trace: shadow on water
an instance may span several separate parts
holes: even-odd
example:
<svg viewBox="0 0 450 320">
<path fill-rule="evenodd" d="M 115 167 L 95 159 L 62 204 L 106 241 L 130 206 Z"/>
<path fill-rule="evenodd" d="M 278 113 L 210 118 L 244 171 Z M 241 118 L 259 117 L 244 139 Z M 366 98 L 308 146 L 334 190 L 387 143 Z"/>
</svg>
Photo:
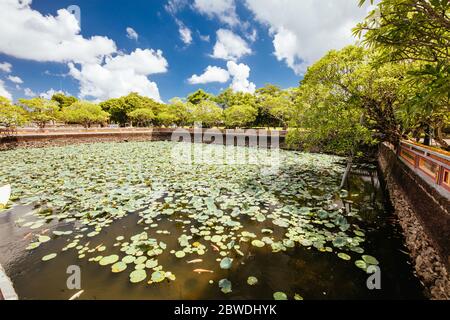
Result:
<svg viewBox="0 0 450 320">
<path fill-rule="evenodd" d="M 25 250 L 28 232 L 16 225 L 15 221 L 33 208 L 27 207 L 17 207 L 0 216 L 0 260 L 10 276 L 21 299 L 68 299 L 77 291 L 67 289 L 66 282 L 68 275 L 66 271 L 69 265 L 78 265 L 81 269 L 82 299 L 272 299 L 273 292 L 282 291 L 292 298 L 297 293 L 307 299 L 424 299 L 419 280 L 414 276 L 398 225 L 392 215 L 392 210 L 383 192 L 375 170 L 370 170 L 365 174 L 351 174 L 347 186 L 350 201 L 346 204 L 358 209 L 363 220 L 358 223 L 366 230 L 365 249 L 381 261 L 381 290 L 369 290 L 366 285 L 368 274 L 354 266 L 354 261 L 343 261 L 334 254 L 321 252 L 298 245 L 284 252 L 273 253 L 268 246 L 261 248 L 250 247 L 250 243 L 240 243 L 245 256 L 235 256 L 231 270 L 218 269 L 218 254 L 211 248 L 201 257 L 202 263 L 188 264 L 189 258 L 181 260 L 166 252 L 158 258 L 160 264 L 177 276 L 176 280 L 152 285 L 130 283 L 127 272 L 116 274 L 105 272 L 105 267 L 79 258 L 74 249 L 59 253 L 68 242 L 67 237 L 60 237 L 32 251 Z M 116 221 L 91 240 L 91 246 L 105 245 L 112 250 L 107 254 L 120 253 L 119 248 L 113 246 L 118 235 L 129 237 L 144 231 L 144 226 L 138 224 L 139 216 L 136 212 Z M 169 230 L 170 234 L 158 234 L 157 239 L 165 242 L 168 248 L 175 248 L 179 237 L 187 226 L 176 221 L 177 216 L 167 217 L 157 217 L 158 230 Z M 260 229 L 269 228 L 274 229 L 274 235 L 283 235 L 283 229 L 275 226 L 269 221 L 257 223 L 243 216 L 238 220 L 246 226 L 246 231 L 254 232 L 259 238 L 263 236 Z M 70 230 L 73 225 L 54 222 L 39 229 L 40 233 L 50 234 L 52 230 Z M 232 283 L 232 293 L 225 295 L 218 289 L 218 280 L 228 278 Z M 58 252 L 59 258 L 42 264 L 41 257 L 51 252 Z M 249 286 L 246 279 L 253 275 L 259 279 L 257 286 Z M 193 273 L 196 268 L 214 270 L 214 273 Z M 289 176 L 280 177 L 289 181 Z"/>
</svg>

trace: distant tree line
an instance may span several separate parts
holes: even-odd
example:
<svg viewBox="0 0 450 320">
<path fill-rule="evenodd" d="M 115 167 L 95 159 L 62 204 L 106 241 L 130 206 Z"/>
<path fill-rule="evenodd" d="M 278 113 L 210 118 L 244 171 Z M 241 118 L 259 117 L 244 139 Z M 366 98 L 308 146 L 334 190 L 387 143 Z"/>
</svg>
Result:
<svg viewBox="0 0 450 320">
<path fill-rule="evenodd" d="M 167 105 L 132 92 L 126 96 L 107 100 L 98 104 L 86 101 L 82 101 L 72 96 L 66 96 L 61 93 L 55 94 L 50 101 L 43 98 L 21 99 L 14 105 L 5 98 L 1 98 L 1 113 L 0 124 L 7 126 L 21 126 L 27 123 L 33 123 L 42 129 L 50 123 L 61 122 L 82 125 L 87 128 L 93 125 L 105 125 L 109 123 L 114 123 L 123 126 L 192 126 L 196 123 L 200 123 L 204 127 L 225 127 L 229 128 L 244 127 L 287 127 L 290 120 L 296 89 L 283 90 L 273 85 L 268 85 L 258 90 L 255 94 L 234 92 L 230 89 L 225 90 L 217 96 L 199 90 L 191 94 L 186 98 L 173 98 Z"/>
</svg>

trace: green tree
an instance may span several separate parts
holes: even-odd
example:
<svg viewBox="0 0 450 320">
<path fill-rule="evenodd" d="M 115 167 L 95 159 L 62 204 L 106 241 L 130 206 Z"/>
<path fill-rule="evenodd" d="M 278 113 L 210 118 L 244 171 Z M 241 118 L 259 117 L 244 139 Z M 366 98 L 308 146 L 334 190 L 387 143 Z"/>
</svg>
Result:
<svg viewBox="0 0 450 320">
<path fill-rule="evenodd" d="M 104 111 L 108 112 L 111 116 L 111 121 L 119 124 L 122 126 L 124 126 L 132 120 L 127 115 L 138 109 L 148 108 L 156 115 L 164 108 L 163 104 L 157 102 L 150 98 L 141 96 L 136 93 L 130 93 L 129 95 L 122 97 L 108 100 L 101 103 L 100 105 Z"/>
<path fill-rule="evenodd" d="M 401 129 L 397 114 L 399 107 L 404 101 L 404 97 L 401 93 L 401 89 L 404 84 L 403 79 L 408 67 L 404 64 L 386 64 L 376 67 L 372 63 L 375 53 L 356 46 L 349 46 L 339 51 L 332 50 L 308 69 L 299 89 L 298 108 L 297 126 L 305 129 L 303 142 L 315 145 L 321 145 L 330 152 L 334 150 L 342 154 L 354 155 L 361 145 L 374 143 L 374 137 L 397 144 L 401 135 Z"/>
<path fill-rule="evenodd" d="M 205 100 L 195 106 L 192 113 L 193 119 L 196 122 L 200 122 L 203 127 L 212 127 L 217 126 L 221 124 L 223 120 L 223 110 L 214 102 Z"/>
<path fill-rule="evenodd" d="M 65 122 L 75 124 L 80 124 L 87 128 L 91 127 L 94 124 L 103 124 L 107 122 L 109 118 L 109 114 L 103 110 L 99 105 L 90 102 L 84 101 L 78 101 L 65 108 L 62 111 L 61 117 Z"/>
<path fill-rule="evenodd" d="M 256 119 L 258 112 L 256 108 L 250 105 L 234 105 L 224 111 L 224 115 L 225 125 L 230 128 L 235 127 L 243 127 L 248 126 L 253 124 Z"/>
<path fill-rule="evenodd" d="M 134 123 L 135 123 L 139 126 L 149 126 L 154 118 L 155 118 L 155 116 L 152 110 L 148 108 L 140 108 L 128 113 L 127 115 L 130 120 Z"/>
<path fill-rule="evenodd" d="M 24 109 L 28 111 L 29 115 L 31 121 L 37 124 L 40 128 L 44 128 L 48 123 L 56 121 L 58 119 L 59 111 L 59 106 L 57 102 L 49 100 L 42 98 L 34 98 L 30 99 L 19 99 L 19 103 Z"/>
<path fill-rule="evenodd" d="M 409 100 L 414 106 L 408 105 L 417 120 L 425 133 L 425 141 L 430 142 L 430 132 L 437 123 L 433 123 L 434 114 L 449 113 L 450 83 L 450 2 L 446 0 L 381 0 L 377 5 L 376 9 L 369 13 L 365 20 L 354 29 L 354 34 L 364 39 L 363 43 L 380 52 L 377 61 L 380 64 L 392 62 L 406 62 L 412 67 L 406 76 L 410 90 L 414 95 Z M 443 146 L 449 147 L 440 136 L 436 136 Z M 439 123 L 435 129 L 439 133 L 442 129 Z M 367 1 L 361 0 L 360 5 Z M 422 114 L 421 120 L 417 117 Z"/>
<path fill-rule="evenodd" d="M 194 105 L 197 105 L 204 101 L 206 101 L 213 100 L 214 96 L 208 93 L 207 93 L 201 89 L 200 89 L 195 92 L 189 95 L 188 94 L 187 101 L 188 102 Z"/>
<path fill-rule="evenodd" d="M 61 110 L 64 108 L 69 106 L 78 101 L 79 100 L 75 97 L 71 96 L 66 96 L 65 94 L 61 93 L 57 93 L 52 96 L 51 100 L 57 102 L 59 106 L 60 110 Z"/>
<path fill-rule="evenodd" d="M 21 126 L 28 122 L 28 116 L 26 111 L 21 107 L 11 104 L 10 100 L 4 97 L 0 96 L 0 125 L 9 128 L 13 128 Z"/>
</svg>

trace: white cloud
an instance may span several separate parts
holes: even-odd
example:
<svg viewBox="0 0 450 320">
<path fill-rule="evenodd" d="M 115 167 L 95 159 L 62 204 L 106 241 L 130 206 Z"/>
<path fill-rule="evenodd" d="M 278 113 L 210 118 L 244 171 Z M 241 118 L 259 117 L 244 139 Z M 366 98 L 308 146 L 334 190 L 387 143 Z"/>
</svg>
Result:
<svg viewBox="0 0 450 320">
<path fill-rule="evenodd" d="M 190 29 L 184 25 L 181 21 L 177 20 L 177 22 L 179 29 L 180 38 L 183 42 L 184 44 L 189 45 L 193 42 L 192 33 Z"/>
<path fill-rule="evenodd" d="M 35 92 L 34 92 L 29 88 L 25 88 L 24 91 L 25 96 L 29 97 L 33 97 L 36 96 Z"/>
<path fill-rule="evenodd" d="M 65 9 L 58 10 L 56 16 L 48 15 L 45 16 L 30 7 L 31 0 L 22 1 L 12 0 L 2 0 L 0 3 L 0 52 L 9 55 L 19 58 L 40 61 L 65 62 L 69 61 L 94 63 L 103 57 L 116 51 L 116 47 L 114 41 L 106 37 L 94 36 L 88 39 L 80 35 L 80 27 L 76 18 Z"/>
<path fill-rule="evenodd" d="M 216 43 L 214 47 L 212 57 L 227 60 L 231 60 L 235 61 L 245 55 L 251 54 L 252 51 L 244 40 L 239 36 L 235 34 L 231 31 L 226 29 L 219 29 L 217 32 L 217 39 Z"/>
<path fill-rule="evenodd" d="M 7 73 L 10 73 L 12 69 L 12 65 L 10 63 L 6 62 L 2 63 L 0 63 L 0 70 Z"/>
<path fill-rule="evenodd" d="M 54 94 L 60 93 L 66 95 L 70 95 L 69 93 L 61 90 L 55 90 L 52 88 L 48 90 L 48 91 L 40 93 L 39 96 L 40 97 L 49 100 L 53 97 Z M 35 96 L 34 95 L 34 92 L 30 91 L 31 92 L 28 92 L 30 95 L 31 96 Z M 24 93 L 27 95 L 27 93 L 27 92 Z M 24 90 L 27 91 L 26 89 Z M 32 93 L 33 93 L 32 95 L 31 94 Z"/>
<path fill-rule="evenodd" d="M 274 54 L 279 61 L 283 61 L 298 74 L 304 73 L 307 67 L 324 55 L 329 49 L 339 49 L 355 41 L 350 30 L 367 15 L 367 5 L 361 8 L 352 0 L 304 0 L 300 1 L 294 0 L 246 0 L 247 7 L 252 11 L 258 21 L 269 27 L 269 33 L 273 36 Z"/>
<path fill-rule="evenodd" d="M 7 90 L 4 86 L 4 83 L 1 79 L 0 81 L 0 96 L 7 98 L 7 99 L 12 100 L 12 96 Z"/>
<path fill-rule="evenodd" d="M 240 92 L 250 93 L 254 93 L 256 88 L 255 84 L 249 81 L 248 79 L 250 75 L 250 67 L 242 63 L 238 64 L 233 61 L 229 61 L 227 64 L 229 74 L 233 77 L 232 82 L 230 87 L 235 91 Z"/>
<path fill-rule="evenodd" d="M 11 76 L 11 75 L 7 77 L 11 82 L 18 84 L 22 84 L 23 82 L 23 81 L 20 77 L 16 76 Z"/>
<path fill-rule="evenodd" d="M 224 83 L 228 81 L 230 77 L 228 71 L 219 67 L 213 66 L 208 66 L 205 70 L 203 74 L 199 75 L 194 74 L 191 78 L 187 79 L 190 84 L 204 84 L 214 82 Z"/>
<path fill-rule="evenodd" d="M 161 51 L 157 51 L 146 49 L 144 50 L 138 49 L 128 55 L 123 55 L 108 59 L 103 64 L 95 63 L 81 65 L 81 69 L 78 69 L 73 63 L 69 63 L 70 75 L 80 81 L 80 98 L 91 97 L 101 100 L 105 100 L 111 98 L 116 98 L 134 92 L 161 101 L 157 84 L 147 79 L 150 74 L 162 73 L 167 71 L 168 64 Z"/>
<path fill-rule="evenodd" d="M 165 6 L 164 6 L 167 12 L 168 12 L 172 15 L 174 15 L 179 11 L 183 9 L 187 4 L 188 6 L 188 1 L 186 0 L 169 0 Z"/>
<path fill-rule="evenodd" d="M 210 18 L 216 17 L 222 22 L 232 26 L 239 24 L 239 20 L 236 12 L 236 8 L 234 0 L 195 0 L 193 6 L 202 14 L 204 14 Z"/>
<path fill-rule="evenodd" d="M 199 32 L 199 37 L 202 41 L 206 42 L 210 42 L 210 36 L 208 35 L 203 35 L 200 33 Z"/>
<path fill-rule="evenodd" d="M 132 28 L 131 27 L 127 27 L 126 29 L 127 35 L 128 38 L 134 40 L 136 40 L 137 41 L 139 37 L 138 33 Z"/>
</svg>

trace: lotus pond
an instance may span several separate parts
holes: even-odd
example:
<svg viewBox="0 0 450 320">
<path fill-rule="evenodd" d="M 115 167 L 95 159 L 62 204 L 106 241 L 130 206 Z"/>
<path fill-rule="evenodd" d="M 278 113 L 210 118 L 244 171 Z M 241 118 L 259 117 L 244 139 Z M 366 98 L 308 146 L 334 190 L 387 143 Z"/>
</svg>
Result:
<svg viewBox="0 0 450 320">
<path fill-rule="evenodd" d="M 271 165 L 273 159 L 266 150 L 220 145 L 203 145 L 195 150 L 212 154 L 228 154 L 244 149 L 246 154 L 258 158 L 257 163 L 218 162 L 208 156 L 207 161 L 185 163 L 175 160 L 173 148 L 193 150 L 193 144 L 166 142 L 129 142 L 125 143 L 100 143 L 36 149 L 19 149 L 0 153 L 0 185 L 12 184 L 12 199 L 7 208 L 0 212 L 0 260 L 12 280 L 20 299 L 68 299 L 79 290 L 67 289 L 68 266 L 80 266 L 81 273 L 82 299 L 384 299 L 423 298 L 421 285 L 414 275 L 406 254 L 398 228 L 381 191 L 375 169 L 366 165 L 363 175 L 352 174 L 344 191 L 338 188 L 345 166 L 342 158 L 326 155 L 284 151 L 278 153 L 279 166 L 274 169 Z M 381 290 L 369 290 L 366 285 L 369 265 L 378 265 L 381 271 Z"/>
</svg>

